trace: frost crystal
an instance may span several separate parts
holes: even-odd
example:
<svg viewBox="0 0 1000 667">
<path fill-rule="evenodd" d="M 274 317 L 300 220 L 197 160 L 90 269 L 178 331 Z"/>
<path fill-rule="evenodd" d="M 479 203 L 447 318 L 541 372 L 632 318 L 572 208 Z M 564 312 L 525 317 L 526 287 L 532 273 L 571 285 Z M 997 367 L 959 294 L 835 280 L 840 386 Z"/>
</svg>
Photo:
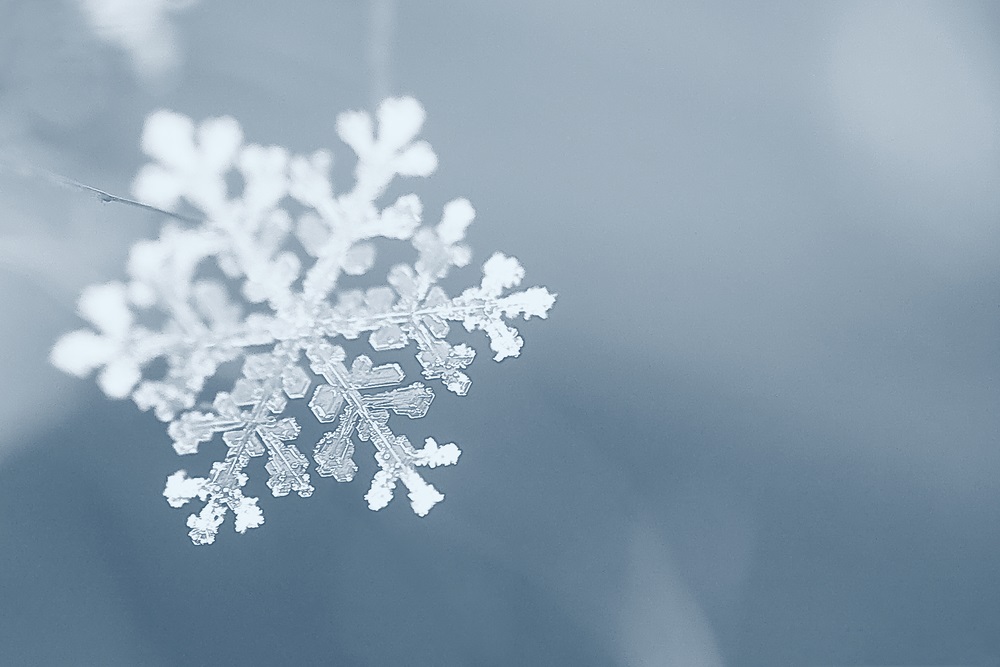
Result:
<svg viewBox="0 0 1000 667">
<path fill-rule="evenodd" d="M 192 6 L 198 0 L 77 0 L 91 27 L 99 38 L 120 48 L 129 53 L 136 72 L 145 77 L 155 79 L 166 74 L 177 65 L 179 58 L 175 30 L 170 15 Z"/>
<path fill-rule="evenodd" d="M 375 354 L 413 346 L 425 381 L 439 381 L 457 396 L 467 394 L 471 383 L 466 371 L 476 355 L 472 347 L 447 341 L 452 322 L 487 334 L 496 361 L 519 354 L 523 341 L 509 321 L 517 317 L 546 317 L 555 296 L 539 286 L 515 292 L 525 273 L 516 259 L 496 253 L 483 264 L 481 284 L 450 297 L 439 284 L 452 268 L 467 266 L 472 256 L 462 240 L 476 212 L 465 198 L 448 202 L 437 225 L 422 225 L 422 201 L 409 193 L 380 208 L 379 201 L 396 176 L 429 176 L 438 162 L 428 142 L 414 140 L 424 121 L 424 109 L 411 97 L 383 101 L 377 112 L 378 129 L 367 112 L 347 112 L 337 118 L 338 135 L 358 156 L 353 189 L 336 196 L 329 178 L 331 155 L 292 156 L 283 148 L 244 144 L 241 128 L 233 118 L 212 118 L 197 125 L 181 114 L 162 110 L 149 116 L 142 137 L 142 150 L 153 159 L 137 175 L 132 190 L 138 200 L 169 210 L 193 206 L 203 223 L 188 226 L 166 225 L 157 240 L 135 243 L 127 265 L 128 280 L 90 287 L 80 296 L 79 314 L 93 326 L 64 335 L 52 349 L 51 361 L 64 371 L 82 377 L 96 370 L 99 387 L 111 398 L 128 397 L 166 423 L 178 455 L 194 454 L 203 443 L 220 441 L 227 449 L 206 477 L 189 477 L 184 469 L 168 477 L 164 495 L 173 508 L 197 498 L 205 505 L 186 521 L 195 544 L 212 544 L 228 509 L 234 513 L 237 533 L 264 523 L 257 498 L 243 495 L 250 459 L 267 455 L 268 486 L 274 496 L 313 494 L 308 461 L 297 446 L 301 425 L 285 413 L 290 401 L 305 400 L 316 421 L 330 427 L 313 446 L 317 474 L 351 482 L 358 469 L 354 459 L 356 441 L 371 444 L 378 467 L 365 498 L 373 511 L 388 505 L 398 482 L 405 486 L 414 512 L 424 517 L 444 496 L 416 470 L 457 463 L 460 448 L 428 437 L 420 449 L 395 431 L 400 420 L 424 417 L 434 397 L 432 388 L 420 382 L 407 383 L 398 363 L 377 364 L 365 354 L 350 359 L 339 341 L 365 336 Z M 341 288 L 345 276 L 365 276 L 375 265 L 374 239 L 408 240 L 416 251 L 414 264 L 392 266 L 384 284 L 363 290 Z M 206 397 L 205 384 L 228 362 L 243 362 L 231 389 Z M 226 183 L 234 170 L 244 184 L 237 196 Z"/>
</svg>

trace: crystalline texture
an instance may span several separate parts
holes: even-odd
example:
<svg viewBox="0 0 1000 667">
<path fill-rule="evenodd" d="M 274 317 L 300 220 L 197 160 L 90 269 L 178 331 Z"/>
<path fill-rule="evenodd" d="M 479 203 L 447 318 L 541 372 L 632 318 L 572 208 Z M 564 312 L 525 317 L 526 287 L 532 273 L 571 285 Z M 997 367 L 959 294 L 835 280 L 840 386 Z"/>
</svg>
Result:
<svg viewBox="0 0 1000 667">
<path fill-rule="evenodd" d="M 468 266 L 472 251 L 462 242 L 476 212 L 465 198 L 446 203 L 438 225 L 422 225 L 423 206 L 416 194 L 406 194 L 387 204 L 381 197 L 396 177 L 429 176 L 438 163 L 429 143 L 416 139 L 424 121 L 424 110 L 413 98 L 386 99 L 373 118 L 365 112 L 349 112 L 338 117 L 337 134 L 358 155 L 353 188 L 338 195 L 329 181 L 330 152 L 296 157 L 280 147 L 244 144 L 241 128 L 233 118 L 213 118 L 198 124 L 177 112 L 159 111 L 147 118 L 141 146 L 152 161 L 141 169 L 132 187 L 136 198 L 166 209 L 197 208 L 202 222 L 187 226 L 165 225 L 158 239 L 138 241 L 131 251 L 125 280 L 87 288 L 80 297 L 79 313 L 92 327 L 65 334 L 54 346 L 50 360 L 62 370 L 82 377 L 96 371 L 100 387 L 109 397 L 130 398 L 165 422 L 177 454 L 193 454 L 206 444 L 223 453 L 205 477 L 189 477 L 183 469 L 168 477 L 164 495 L 173 508 L 197 499 L 204 505 L 186 521 L 194 544 L 212 544 L 227 512 L 233 511 L 237 533 L 263 524 L 257 498 L 242 494 L 253 458 L 266 458 L 267 485 L 274 497 L 313 494 L 308 458 L 300 451 L 301 425 L 285 412 L 290 401 L 306 401 L 319 430 L 312 454 L 318 475 L 349 483 L 359 471 L 354 459 L 357 443 L 369 443 L 378 467 L 365 498 L 373 511 L 388 505 L 401 481 L 415 513 L 422 516 L 445 497 L 417 471 L 457 463 L 460 448 L 427 437 L 419 450 L 395 428 L 427 413 L 435 394 L 423 382 L 406 383 L 401 365 L 359 355 L 350 360 L 338 341 L 365 337 L 375 355 L 412 347 L 425 381 L 439 381 L 453 394 L 466 395 L 472 383 L 466 372 L 476 356 L 472 347 L 447 340 L 455 324 L 486 333 L 496 360 L 518 355 L 524 342 L 509 321 L 517 317 L 546 317 L 555 297 L 541 286 L 514 292 L 525 272 L 516 259 L 497 253 L 484 264 L 480 284 L 452 297 L 438 284 L 452 269 Z M 362 276 L 372 271 L 378 241 L 407 241 L 417 253 L 413 263 L 393 266 L 383 282 L 362 290 L 340 288 L 344 276 Z M 230 390 L 206 396 L 205 386 L 229 361 L 243 364 Z M 235 172 L 244 182 L 238 197 L 226 184 Z"/>
</svg>

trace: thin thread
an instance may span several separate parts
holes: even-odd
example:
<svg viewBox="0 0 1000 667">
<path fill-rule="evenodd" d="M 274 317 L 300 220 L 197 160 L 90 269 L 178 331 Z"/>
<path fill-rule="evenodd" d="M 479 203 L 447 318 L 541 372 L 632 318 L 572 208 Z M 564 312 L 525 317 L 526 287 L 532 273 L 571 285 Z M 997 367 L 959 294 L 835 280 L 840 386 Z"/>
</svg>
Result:
<svg viewBox="0 0 1000 667">
<path fill-rule="evenodd" d="M 103 203 L 118 203 L 161 214 L 191 224 L 199 224 L 200 220 L 174 212 L 162 209 L 142 202 L 113 194 L 50 171 L 41 168 L 24 165 L 16 166 L 0 161 L 0 168 L 27 178 L 35 177 L 40 178 L 50 183 L 69 189 L 85 192 L 97 198 Z"/>
</svg>

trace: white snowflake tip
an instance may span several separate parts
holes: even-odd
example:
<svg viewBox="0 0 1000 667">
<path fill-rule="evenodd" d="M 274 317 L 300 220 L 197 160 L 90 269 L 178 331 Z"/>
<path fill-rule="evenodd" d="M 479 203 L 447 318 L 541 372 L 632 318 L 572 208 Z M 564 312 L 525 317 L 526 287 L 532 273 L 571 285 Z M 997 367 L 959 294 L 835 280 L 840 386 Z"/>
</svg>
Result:
<svg viewBox="0 0 1000 667">
<path fill-rule="evenodd" d="M 79 299 L 77 309 L 81 316 L 96 326 L 100 331 L 115 337 L 120 337 L 125 335 L 131 327 L 133 317 L 128 304 L 128 289 L 124 284 L 117 282 L 89 286 L 83 290 Z"/>
<path fill-rule="evenodd" d="M 468 199 L 458 198 L 447 203 L 444 208 L 441 222 L 437 226 L 436 230 L 441 241 L 448 245 L 454 244 L 464 239 L 468 226 L 474 221 L 475 211 Z"/>
<path fill-rule="evenodd" d="M 516 330 L 499 322 L 494 325 L 485 328 L 490 339 L 491 348 L 495 353 L 493 359 L 498 362 L 511 357 L 518 357 L 523 346 L 523 339 L 518 335 Z"/>
<path fill-rule="evenodd" d="M 171 507 L 178 508 L 182 506 L 192 499 L 199 496 L 203 491 L 206 480 L 203 478 L 188 478 L 185 470 L 179 470 L 167 478 L 166 484 L 163 495 Z"/>
<path fill-rule="evenodd" d="M 453 443 L 448 443 L 439 447 L 434 438 L 428 437 L 425 440 L 424 448 L 419 452 L 419 460 L 422 465 L 432 468 L 442 465 L 452 465 L 456 464 L 461 454 L 461 450 Z"/>
<path fill-rule="evenodd" d="M 374 265 L 375 259 L 375 250 L 374 246 L 368 243 L 359 243 L 352 246 L 345 254 L 343 262 L 343 269 L 346 274 L 356 276 L 365 274 Z"/>
<path fill-rule="evenodd" d="M 339 137 L 354 150 L 359 157 L 367 156 L 371 151 L 373 144 L 373 127 L 372 120 L 369 114 L 359 111 L 340 113 L 337 118 L 336 128 Z"/>
<path fill-rule="evenodd" d="M 141 284 L 155 282 L 161 275 L 169 247 L 162 237 L 157 240 L 139 240 L 130 248 L 126 265 L 126 269 L 129 275 Z M 156 291 L 147 286 L 147 294 L 145 300 L 151 303 L 155 302 Z M 136 289 L 132 287 L 130 294 Z"/>
<path fill-rule="evenodd" d="M 425 177 L 430 175 L 436 170 L 438 163 L 437 157 L 429 143 L 421 141 L 413 144 L 398 156 L 393 162 L 393 167 L 398 174 L 404 176 L 418 176 Z"/>
<path fill-rule="evenodd" d="M 128 286 L 128 295 L 131 303 L 140 308 L 150 308 L 156 303 L 157 297 L 157 292 L 148 284 L 136 281 L 131 281 Z"/>
<path fill-rule="evenodd" d="M 396 239 L 408 239 L 419 226 L 422 218 L 422 204 L 417 194 L 408 194 L 400 197 L 389 207 L 381 212 L 379 232 L 383 237 Z"/>
<path fill-rule="evenodd" d="M 98 375 L 98 384 L 107 396 L 113 398 L 126 398 L 141 379 L 141 369 L 127 357 L 111 360 Z"/>
<path fill-rule="evenodd" d="M 100 336 L 89 330 L 77 330 L 62 336 L 56 343 L 50 353 L 49 357 L 50 363 L 57 368 L 76 377 L 84 377 L 98 367 L 103 365 L 111 359 L 117 349 L 115 345 L 106 338 Z"/>
<path fill-rule="evenodd" d="M 166 165 L 176 168 L 189 166 L 195 157 L 193 144 L 194 126 L 192 119 L 182 114 L 168 110 L 159 110 L 150 114 L 146 119 L 141 138 L 141 148 L 143 152 Z"/>
<path fill-rule="evenodd" d="M 490 294 L 499 294 L 505 289 L 518 285 L 524 277 L 524 270 L 516 258 L 506 256 L 501 253 L 496 253 L 483 265 L 483 275 L 482 286 L 483 290 Z"/>
<path fill-rule="evenodd" d="M 502 300 L 504 311 L 510 316 L 521 314 L 526 320 L 532 317 L 547 318 L 548 312 L 554 304 L 556 296 L 543 287 L 533 287 L 521 292 L 510 295 Z"/>
<path fill-rule="evenodd" d="M 377 511 L 387 506 L 393 497 L 393 493 L 396 483 L 396 479 L 387 472 L 380 470 L 373 477 L 370 488 L 365 497 L 369 508 L 373 511 Z"/>
<path fill-rule="evenodd" d="M 439 502 L 444 501 L 444 495 L 439 492 L 434 486 L 423 481 L 420 477 L 414 476 L 417 479 L 408 482 L 410 489 L 408 496 L 411 502 L 411 506 L 415 514 L 422 517 L 427 515 L 432 508 Z"/>
<path fill-rule="evenodd" d="M 175 28 L 168 14 L 182 10 L 196 3 L 199 0 L 78 0 L 80 7 L 98 38 L 123 50 L 130 58 L 133 67 L 138 75 L 152 81 L 159 81 L 175 69 L 180 60 Z"/>
<path fill-rule="evenodd" d="M 207 167 L 213 167 L 220 172 L 234 165 L 240 148 L 243 142 L 243 132 L 237 120 L 228 116 L 205 119 L 198 127 L 198 136 L 201 158 Z"/>
<path fill-rule="evenodd" d="M 258 498 L 254 497 L 243 497 L 235 509 L 235 531 L 241 534 L 245 533 L 247 529 L 256 528 L 264 523 L 264 519 L 261 511 L 257 505 Z"/>
<path fill-rule="evenodd" d="M 425 120 L 426 114 L 424 109 L 418 101 L 411 97 L 388 98 L 379 105 L 377 112 L 379 123 L 379 130 L 378 141 L 383 148 L 393 151 L 400 149 L 411 141 L 420 131 Z"/>
<path fill-rule="evenodd" d="M 224 519 L 225 513 L 225 506 L 211 499 L 197 515 L 193 514 L 188 517 L 187 524 L 190 529 L 189 535 L 195 545 L 212 544 Z"/>
</svg>

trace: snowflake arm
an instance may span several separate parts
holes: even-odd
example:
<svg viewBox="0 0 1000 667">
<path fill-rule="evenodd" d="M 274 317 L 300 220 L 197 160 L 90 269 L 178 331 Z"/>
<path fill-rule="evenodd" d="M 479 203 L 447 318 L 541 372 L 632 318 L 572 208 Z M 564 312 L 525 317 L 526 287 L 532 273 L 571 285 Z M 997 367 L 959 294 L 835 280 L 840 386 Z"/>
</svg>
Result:
<svg viewBox="0 0 1000 667">
<path fill-rule="evenodd" d="M 318 385 L 309 406 L 320 422 L 330 421 L 336 416 L 339 422 L 336 430 L 325 435 L 317 445 L 315 457 L 321 474 L 332 475 L 339 481 L 351 481 L 357 468 L 350 457 L 353 449 L 350 439 L 353 432 L 362 440 L 371 442 L 376 451 L 376 460 L 381 469 L 376 474 L 366 498 L 370 509 L 377 510 L 388 505 L 397 479 L 407 486 L 414 512 L 423 517 L 444 496 L 416 472 L 415 467 L 454 464 L 460 453 L 454 445 L 450 445 L 449 454 L 454 453 L 453 457 L 435 456 L 434 448 L 427 451 L 414 449 L 405 435 L 395 435 L 388 426 L 389 411 L 412 418 L 424 417 L 434 396 L 428 388 L 419 383 L 377 394 L 362 394 L 362 390 L 396 385 L 405 378 L 397 363 L 374 367 L 367 356 L 357 357 L 349 371 L 343 364 L 344 354 L 342 348 L 319 344 L 307 351 L 313 371 L 324 378 L 328 384 Z"/>
</svg>

